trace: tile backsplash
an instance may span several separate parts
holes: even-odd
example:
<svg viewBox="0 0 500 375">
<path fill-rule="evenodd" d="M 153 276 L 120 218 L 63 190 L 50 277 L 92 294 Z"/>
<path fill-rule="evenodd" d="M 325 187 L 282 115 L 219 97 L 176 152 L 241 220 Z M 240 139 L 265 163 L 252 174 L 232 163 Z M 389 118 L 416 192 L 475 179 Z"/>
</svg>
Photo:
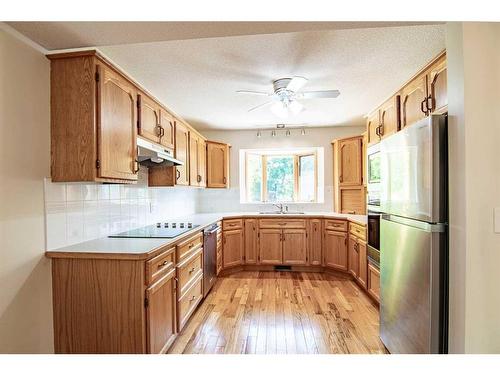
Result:
<svg viewBox="0 0 500 375">
<path fill-rule="evenodd" d="M 46 249 L 53 249 L 97 238 L 147 225 L 159 221 L 189 215 L 195 213 L 198 192 L 196 188 L 183 187 L 167 188 L 148 188 L 147 183 L 147 170 L 140 169 L 138 184 L 132 185 L 69 183 L 52 183 L 49 177 L 44 180 L 45 198 L 46 238 Z"/>
</svg>

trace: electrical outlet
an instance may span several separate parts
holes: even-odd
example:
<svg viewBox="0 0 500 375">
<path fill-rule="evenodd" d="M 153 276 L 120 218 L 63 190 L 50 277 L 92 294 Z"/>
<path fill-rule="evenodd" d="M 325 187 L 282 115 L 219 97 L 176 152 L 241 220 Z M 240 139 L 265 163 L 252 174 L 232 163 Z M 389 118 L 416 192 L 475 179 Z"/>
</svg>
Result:
<svg viewBox="0 0 500 375">
<path fill-rule="evenodd" d="M 495 233 L 500 233 L 500 207 L 496 207 L 494 210 L 494 219 Z"/>
</svg>

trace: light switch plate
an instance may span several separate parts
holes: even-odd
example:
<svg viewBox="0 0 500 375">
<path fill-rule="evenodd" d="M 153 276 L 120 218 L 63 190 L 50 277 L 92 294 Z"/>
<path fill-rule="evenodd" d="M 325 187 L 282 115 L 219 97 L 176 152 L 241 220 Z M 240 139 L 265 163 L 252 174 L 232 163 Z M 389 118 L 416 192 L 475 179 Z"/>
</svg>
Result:
<svg viewBox="0 0 500 375">
<path fill-rule="evenodd" d="M 495 233 L 500 233 L 500 207 L 496 207 L 494 210 L 494 219 Z"/>
</svg>

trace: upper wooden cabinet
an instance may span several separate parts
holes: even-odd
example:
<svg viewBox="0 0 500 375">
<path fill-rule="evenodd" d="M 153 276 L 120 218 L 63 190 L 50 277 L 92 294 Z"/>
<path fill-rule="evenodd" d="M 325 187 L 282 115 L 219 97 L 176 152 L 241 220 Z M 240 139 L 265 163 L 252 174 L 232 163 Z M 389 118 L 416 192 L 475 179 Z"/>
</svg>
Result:
<svg viewBox="0 0 500 375">
<path fill-rule="evenodd" d="M 133 83 L 111 66 L 93 51 L 71 54 L 58 54 L 47 56 L 51 61 L 51 176 L 53 182 L 81 182 L 85 181 L 108 182 L 136 182 L 138 168 L 136 160 L 137 90 Z"/>
<path fill-rule="evenodd" d="M 363 161 L 364 157 L 363 136 L 358 136 L 336 140 L 332 143 L 333 147 L 334 183 L 334 191 L 335 211 L 343 213 L 362 214 L 366 213 L 365 202 L 365 191 L 363 173 Z"/>
<path fill-rule="evenodd" d="M 378 133 L 380 125 L 380 113 L 379 108 L 372 113 L 368 116 L 367 121 L 367 140 L 370 145 L 374 144 L 379 142 L 380 138 Z"/>
<path fill-rule="evenodd" d="M 448 104 L 447 95 L 447 65 L 446 54 L 442 54 L 430 67 L 427 72 L 428 88 L 428 97 L 427 108 L 430 113 L 446 113 Z"/>
<path fill-rule="evenodd" d="M 160 144 L 167 148 L 174 150 L 175 146 L 175 127 L 176 121 L 174 117 L 166 110 L 160 107 L 159 117 L 160 133 L 160 141 L 159 139 Z"/>
<path fill-rule="evenodd" d="M 428 112 L 426 108 L 427 94 L 427 80 L 425 75 L 418 76 L 406 85 L 401 91 L 401 127 L 403 128 L 416 122 L 422 119 L 428 115 Z"/>
<path fill-rule="evenodd" d="M 138 120 L 137 124 L 138 134 L 139 135 L 153 142 L 159 143 L 161 134 L 160 121 L 160 105 L 144 93 L 139 93 L 137 97 L 138 113 Z"/>
<path fill-rule="evenodd" d="M 189 185 L 189 166 L 190 160 L 189 153 L 190 155 L 189 140 L 189 128 L 178 120 L 175 124 L 175 158 L 185 163 L 182 166 L 174 167 L 176 171 L 175 180 L 175 184 L 180 185 Z"/>
<path fill-rule="evenodd" d="M 190 130 L 189 135 L 189 175 L 190 185 L 193 186 L 203 187 L 206 186 L 206 145 L 205 140 L 196 133 Z"/>
<path fill-rule="evenodd" d="M 227 144 L 209 141 L 206 141 L 207 147 L 207 188 L 225 188 L 229 187 L 229 152 L 230 146 Z"/>
</svg>

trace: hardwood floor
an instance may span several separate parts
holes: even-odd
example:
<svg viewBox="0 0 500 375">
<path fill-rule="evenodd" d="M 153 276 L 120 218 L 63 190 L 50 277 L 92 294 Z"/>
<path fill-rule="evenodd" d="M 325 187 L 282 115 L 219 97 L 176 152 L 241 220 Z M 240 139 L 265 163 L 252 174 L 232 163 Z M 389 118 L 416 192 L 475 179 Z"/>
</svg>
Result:
<svg viewBox="0 0 500 375">
<path fill-rule="evenodd" d="M 347 278 L 321 273 L 279 272 L 242 272 L 219 278 L 213 289 L 185 327 L 170 350 L 170 353 L 282 354 L 349 353 L 387 353 L 378 336 L 379 324 L 378 309 L 353 281 Z"/>
</svg>

